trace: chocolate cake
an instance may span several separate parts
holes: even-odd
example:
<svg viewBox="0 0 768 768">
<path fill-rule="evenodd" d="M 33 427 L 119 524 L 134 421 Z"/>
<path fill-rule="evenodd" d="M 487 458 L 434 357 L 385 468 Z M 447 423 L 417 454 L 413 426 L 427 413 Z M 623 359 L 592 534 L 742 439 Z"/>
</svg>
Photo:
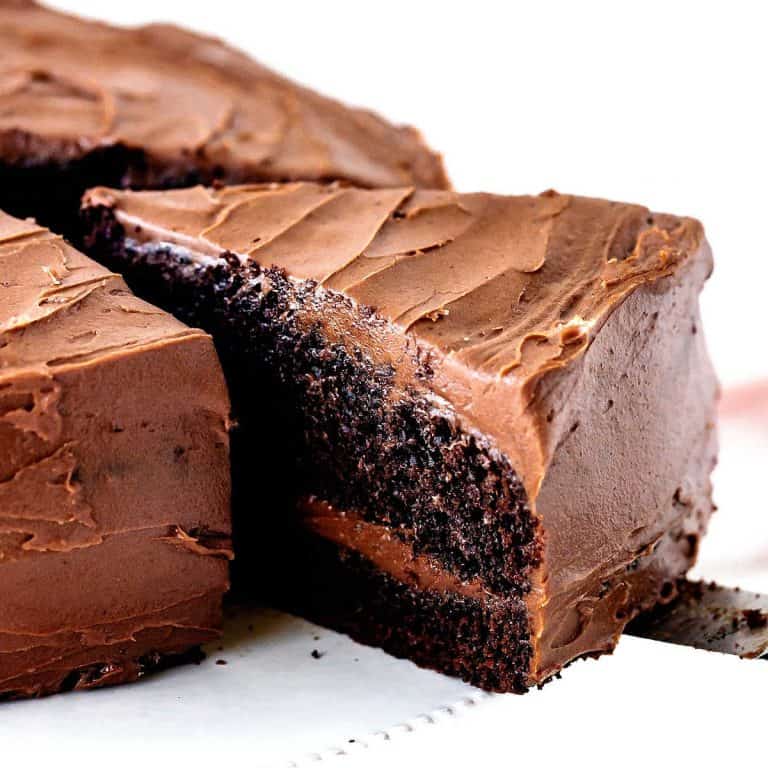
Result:
<svg viewBox="0 0 768 768">
<path fill-rule="evenodd" d="M 440 159 L 426 148 L 413 128 L 393 126 L 370 112 L 351 109 L 290 82 L 221 42 L 171 26 L 157 25 L 131 29 L 113 27 L 59 13 L 27 0 L 0 0 L 0 207 L 19 216 L 33 215 L 56 230 L 72 236 L 81 194 L 87 186 L 176 187 L 198 182 L 309 179 L 339 179 L 370 187 L 402 185 L 445 187 L 447 182 Z"/>
<path fill-rule="evenodd" d="M 211 338 L 133 296 L 121 278 L 90 260 L 41 226 L 0 213 L 0 700 L 125 682 L 186 657 L 194 648 L 218 635 L 230 553 L 230 480 L 228 456 L 228 397 Z"/>
<path fill-rule="evenodd" d="M 633 615 L 674 596 L 676 580 L 691 566 L 712 509 L 709 477 L 717 453 L 713 422 L 716 386 L 701 331 L 697 296 L 713 265 L 700 223 L 630 205 L 556 194 L 525 198 L 402 189 L 366 190 L 296 183 L 137 193 L 95 188 L 84 198 L 90 252 L 124 271 L 134 290 L 214 335 L 228 380 L 238 427 L 233 434 L 235 529 L 239 587 L 262 591 L 292 609 L 388 651 L 496 691 L 521 691 L 548 678 L 577 657 L 609 652 Z"/>
</svg>

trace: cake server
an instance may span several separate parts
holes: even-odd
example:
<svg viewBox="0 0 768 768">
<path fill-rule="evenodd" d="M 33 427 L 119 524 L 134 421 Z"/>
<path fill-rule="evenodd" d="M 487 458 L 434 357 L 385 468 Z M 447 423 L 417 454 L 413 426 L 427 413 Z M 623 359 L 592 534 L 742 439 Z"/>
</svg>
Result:
<svg viewBox="0 0 768 768">
<path fill-rule="evenodd" d="M 671 602 L 637 618 L 626 629 L 626 634 L 708 650 L 737 655 L 743 658 L 768 658 L 768 595 L 750 592 L 737 588 L 724 587 L 714 583 L 698 582 L 683 580 L 680 585 L 678 597 Z"/>
</svg>

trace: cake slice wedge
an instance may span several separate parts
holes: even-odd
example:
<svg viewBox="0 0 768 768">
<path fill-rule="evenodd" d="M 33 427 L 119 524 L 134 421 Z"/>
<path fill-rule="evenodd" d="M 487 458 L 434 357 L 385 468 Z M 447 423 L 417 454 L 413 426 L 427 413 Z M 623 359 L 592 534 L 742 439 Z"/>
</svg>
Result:
<svg viewBox="0 0 768 768">
<path fill-rule="evenodd" d="M 630 205 L 550 193 L 528 198 L 398 188 L 376 191 L 298 183 L 137 193 L 95 188 L 84 198 L 90 253 L 123 271 L 136 291 L 213 334 L 228 380 L 238 427 L 233 436 L 235 527 L 239 587 L 260 591 L 292 609 L 371 644 L 495 691 L 521 691 L 546 680 L 575 658 L 609 652 L 633 615 L 674 596 L 676 580 L 691 566 L 711 512 L 710 473 L 716 459 L 715 408 L 717 385 L 707 356 L 698 309 L 699 292 L 713 265 L 700 223 Z"/>
<path fill-rule="evenodd" d="M 37 224 L 0 213 L 0 701 L 131 681 L 159 667 L 184 660 L 202 643 L 216 638 L 220 630 L 222 597 L 227 587 L 230 538 L 229 402 L 222 373 L 211 339 L 132 295 L 122 280 Z"/>
</svg>

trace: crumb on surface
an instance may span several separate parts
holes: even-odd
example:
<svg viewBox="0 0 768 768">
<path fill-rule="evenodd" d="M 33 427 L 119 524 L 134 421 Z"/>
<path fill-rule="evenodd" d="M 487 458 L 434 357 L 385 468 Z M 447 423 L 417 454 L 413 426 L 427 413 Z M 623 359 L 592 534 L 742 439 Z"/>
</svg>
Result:
<svg viewBox="0 0 768 768">
<path fill-rule="evenodd" d="M 768 624 L 768 614 L 757 609 L 746 609 L 742 611 L 743 617 L 749 629 L 753 630 L 765 628 Z"/>
</svg>

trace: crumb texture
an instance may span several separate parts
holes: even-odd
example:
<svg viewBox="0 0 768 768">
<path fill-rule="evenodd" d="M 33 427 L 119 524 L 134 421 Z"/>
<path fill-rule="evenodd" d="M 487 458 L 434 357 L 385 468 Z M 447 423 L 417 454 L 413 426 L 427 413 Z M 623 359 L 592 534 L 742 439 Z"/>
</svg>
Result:
<svg viewBox="0 0 768 768">
<path fill-rule="evenodd" d="M 359 642 L 379 647 L 396 656 L 409 659 L 422 666 L 459 677 L 470 683 L 491 691 L 524 693 L 529 687 L 528 673 L 532 651 L 529 636 L 528 617 L 524 605 L 515 601 L 490 599 L 482 601 L 455 595 L 413 589 L 373 567 L 360 555 L 318 538 L 307 539 L 298 532 L 291 543 L 307 565 L 301 580 L 286 579 L 281 585 L 283 604 L 319 623 L 345 632 Z M 307 582 L 315 586 L 307 590 Z"/>
<path fill-rule="evenodd" d="M 375 326 L 383 322 L 367 309 L 359 309 L 341 295 L 319 289 L 313 281 L 291 281 L 280 270 L 263 270 L 255 264 L 241 265 L 236 259 L 205 267 L 190 262 L 180 250 L 167 246 L 140 245 L 126 241 L 120 257 L 134 288 L 187 321 L 212 331 L 229 380 L 239 427 L 235 434 L 236 464 L 251 470 L 258 434 L 270 433 L 269 448 L 293 467 L 293 496 L 315 495 L 342 510 L 355 510 L 366 520 L 388 526 L 413 546 L 414 554 L 429 554 L 463 580 L 480 578 L 489 589 L 520 597 L 530 589 L 528 574 L 541 558 L 535 524 L 522 484 L 506 458 L 478 437 L 463 430 L 448 407 L 429 398 L 429 366 L 417 366 L 415 378 L 407 386 L 395 385 L 396 371 L 392 364 L 375 362 L 360 343 L 329 341 L 324 332 L 324 316 L 344 316 L 347 322 Z"/>
<path fill-rule="evenodd" d="M 464 431 L 450 409 L 429 394 L 430 365 L 414 357 L 412 378 L 403 383 L 394 363 L 372 354 L 373 336 L 386 321 L 312 281 L 292 281 L 283 272 L 230 258 L 205 266 L 191 261 L 181 248 L 120 240 L 107 211 L 89 211 L 98 221 L 90 246 L 106 261 L 119 262 L 133 288 L 184 320 L 212 331 L 229 381 L 237 422 L 233 437 L 233 470 L 235 477 L 235 538 L 241 557 L 235 561 L 235 582 L 252 584 L 255 578 L 268 578 L 272 598 L 297 611 L 391 652 L 495 690 L 524 690 L 531 654 L 527 609 L 523 600 L 530 589 L 529 574 L 541 560 L 537 527 L 520 480 L 504 456 L 478 436 Z M 312 495 L 385 529 L 415 557 L 425 556 L 459 582 L 479 583 L 487 598 L 416 589 L 379 569 L 359 553 L 307 533 L 293 507 L 299 499 Z M 328 318 L 341 318 L 362 335 L 340 341 L 328 335 Z M 268 554 L 257 546 L 263 540 L 274 542 Z M 254 466 L 263 481 L 253 486 Z M 257 514 L 267 504 L 272 514 Z"/>
</svg>

